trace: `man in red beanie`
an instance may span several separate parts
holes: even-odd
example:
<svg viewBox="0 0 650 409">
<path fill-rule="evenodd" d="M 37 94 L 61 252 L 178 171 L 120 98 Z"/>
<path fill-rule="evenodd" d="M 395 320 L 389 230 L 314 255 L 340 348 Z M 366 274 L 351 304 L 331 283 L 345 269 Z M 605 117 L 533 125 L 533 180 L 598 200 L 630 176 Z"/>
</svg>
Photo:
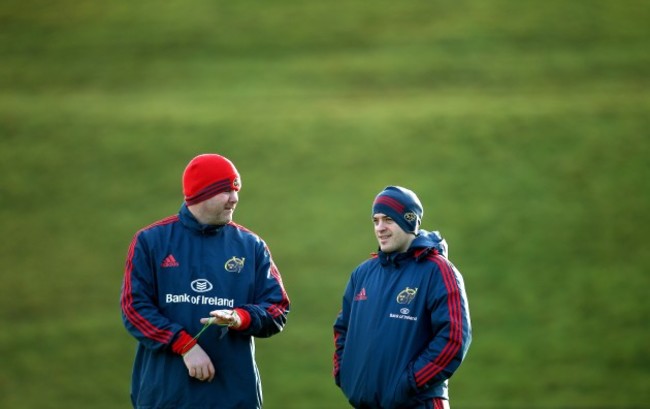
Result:
<svg viewBox="0 0 650 409">
<path fill-rule="evenodd" d="M 136 233 L 129 248 L 121 294 L 122 318 L 127 331 L 139 341 L 132 374 L 131 397 L 133 407 L 139 409 L 262 408 L 261 384 L 254 354 L 254 337 L 269 337 L 282 331 L 286 323 L 290 302 L 268 247 L 259 236 L 232 221 L 242 183 L 239 173 L 231 161 L 218 154 L 204 154 L 191 159 L 182 176 L 184 201 L 178 213 L 147 226 Z"/>
</svg>

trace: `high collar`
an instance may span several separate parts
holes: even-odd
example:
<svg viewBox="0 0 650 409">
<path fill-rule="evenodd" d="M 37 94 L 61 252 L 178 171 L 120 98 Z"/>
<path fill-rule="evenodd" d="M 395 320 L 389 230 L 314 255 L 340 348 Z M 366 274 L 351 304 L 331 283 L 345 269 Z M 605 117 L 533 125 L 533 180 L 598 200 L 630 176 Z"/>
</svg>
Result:
<svg viewBox="0 0 650 409">
<path fill-rule="evenodd" d="M 391 253 L 385 253 L 378 249 L 377 255 L 381 264 L 385 266 L 392 264 L 399 267 L 399 265 L 408 260 L 413 260 L 417 262 L 425 258 L 432 253 L 440 254 L 447 258 L 447 245 L 446 240 L 442 237 L 438 231 L 434 231 L 430 232 L 425 230 L 420 230 L 417 236 L 406 252 L 400 253 L 395 252 Z"/>
<path fill-rule="evenodd" d="M 379 250 L 377 254 L 380 262 L 384 266 L 393 265 L 399 267 L 406 260 L 413 259 L 414 251 L 411 247 L 405 252 L 400 253 L 394 252 L 390 253 L 386 253 Z"/>
<path fill-rule="evenodd" d="M 185 203 L 183 203 L 179 211 L 179 218 L 183 225 L 189 229 L 198 233 L 203 234 L 215 234 L 222 229 L 224 225 L 209 225 L 200 223 L 190 211 Z"/>
</svg>

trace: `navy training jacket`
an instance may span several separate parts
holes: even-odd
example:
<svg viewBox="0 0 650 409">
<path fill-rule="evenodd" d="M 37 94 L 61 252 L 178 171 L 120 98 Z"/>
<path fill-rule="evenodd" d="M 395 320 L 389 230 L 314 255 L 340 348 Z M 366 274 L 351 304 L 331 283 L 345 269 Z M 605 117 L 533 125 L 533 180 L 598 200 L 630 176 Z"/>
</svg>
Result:
<svg viewBox="0 0 650 409">
<path fill-rule="evenodd" d="M 134 408 L 143 409 L 175 408 L 180 409 L 236 409 L 262 408 L 261 382 L 254 355 L 254 337 L 269 337 L 283 330 L 289 312 L 290 302 L 267 245 L 259 236 L 232 222 L 222 226 L 201 225 L 183 204 L 178 214 L 159 221 L 137 232 L 128 251 L 121 297 L 122 316 L 125 327 L 138 341 L 131 386 L 131 397 Z M 213 361 L 216 373 L 212 382 L 203 382 L 190 377 L 179 351 L 204 326 L 199 321 L 213 310 L 243 308 L 250 316 L 250 325 L 242 331 L 211 325 L 197 341 Z"/>
<path fill-rule="evenodd" d="M 333 375 L 337 384 L 354 407 L 372 409 L 423 408 L 434 398 L 448 399 L 447 382 L 462 362 L 471 342 L 471 324 L 468 302 L 461 274 L 446 257 L 446 243 L 438 233 L 421 231 L 406 253 L 387 254 L 380 251 L 353 271 L 344 293 L 341 310 L 334 324 L 335 353 Z"/>
</svg>

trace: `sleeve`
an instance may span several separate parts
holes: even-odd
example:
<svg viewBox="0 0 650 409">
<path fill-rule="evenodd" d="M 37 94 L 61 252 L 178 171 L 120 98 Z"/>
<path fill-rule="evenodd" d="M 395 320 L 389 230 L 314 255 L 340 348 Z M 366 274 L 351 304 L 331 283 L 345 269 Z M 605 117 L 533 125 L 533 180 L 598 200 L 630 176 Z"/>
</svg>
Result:
<svg viewBox="0 0 650 409">
<path fill-rule="evenodd" d="M 180 325 L 172 322 L 161 313 L 157 305 L 154 281 L 154 269 L 148 256 L 149 252 L 147 244 L 141 231 L 136 234 L 132 241 L 128 251 L 123 282 L 121 292 L 121 300 L 122 320 L 128 332 L 147 348 L 158 350 L 169 348 L 174 352 L 182 354 L 193 347 L 196 342 Z"/>
<path fill-rule="evenodd" d="M 270 251 L 264 242 L 260 240 L 261 246 L 257 252 L 256 277 L 254 296 L 254 302 L 239 306 L 235 308 L 242 318 L 242 324 L 237 330 L 244 334 L 264 338 L 274 335 L 282 331 L 286 323 L 288 314 L 290 310 L 290 300 L 285 290 L 281 275 L 272 258 Z"/>
<path fill-rule="evenodd" d="M 350 315 L 350 308 L 354 291 L 354 287 L 352 277 L 346 287 L 343 297 L 341 310 L 337 316 L 333 327 L 334 339 L 333 370 L 332 374 L 336 385 L 340 387 L 340 378 L 339 374 L 340 366 L 344 350 Z"/>
<path fill-rule="evenodd" d="M 429 259 L 434 261 L 440 279 L 430 294 L 431 312 L 431 322 L 434 334 L 428 345 L 415 360 L 412 365 L 412 374 L 411 383 L 420 391 L 439 384 L 450 378 L 459 367 L 466 355 L 471 341 L 472 334 L 469 307 L 462 277 L 456 268 L 442 256 L 437 255 Z"/>
</svg>

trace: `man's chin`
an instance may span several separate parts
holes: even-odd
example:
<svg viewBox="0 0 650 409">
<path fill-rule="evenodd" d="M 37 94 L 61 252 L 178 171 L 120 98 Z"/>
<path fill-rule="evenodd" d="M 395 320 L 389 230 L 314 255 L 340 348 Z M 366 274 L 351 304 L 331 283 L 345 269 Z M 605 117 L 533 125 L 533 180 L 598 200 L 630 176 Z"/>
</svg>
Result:
<svg viewBox="0 0 650 409">
<path fill-rule="evenodd" d="M 380 250 L 385 253 L 390 253 L 394 251 L 393 247 L 389 245 L 381 245 L 380 243 Z"/>
<path fill-rule="evenodd" d="M 232 221 L 232 217 L 222 217 L 217 220 L 212 224 L 219 225 L 225 225 Z"/>
</svg>

